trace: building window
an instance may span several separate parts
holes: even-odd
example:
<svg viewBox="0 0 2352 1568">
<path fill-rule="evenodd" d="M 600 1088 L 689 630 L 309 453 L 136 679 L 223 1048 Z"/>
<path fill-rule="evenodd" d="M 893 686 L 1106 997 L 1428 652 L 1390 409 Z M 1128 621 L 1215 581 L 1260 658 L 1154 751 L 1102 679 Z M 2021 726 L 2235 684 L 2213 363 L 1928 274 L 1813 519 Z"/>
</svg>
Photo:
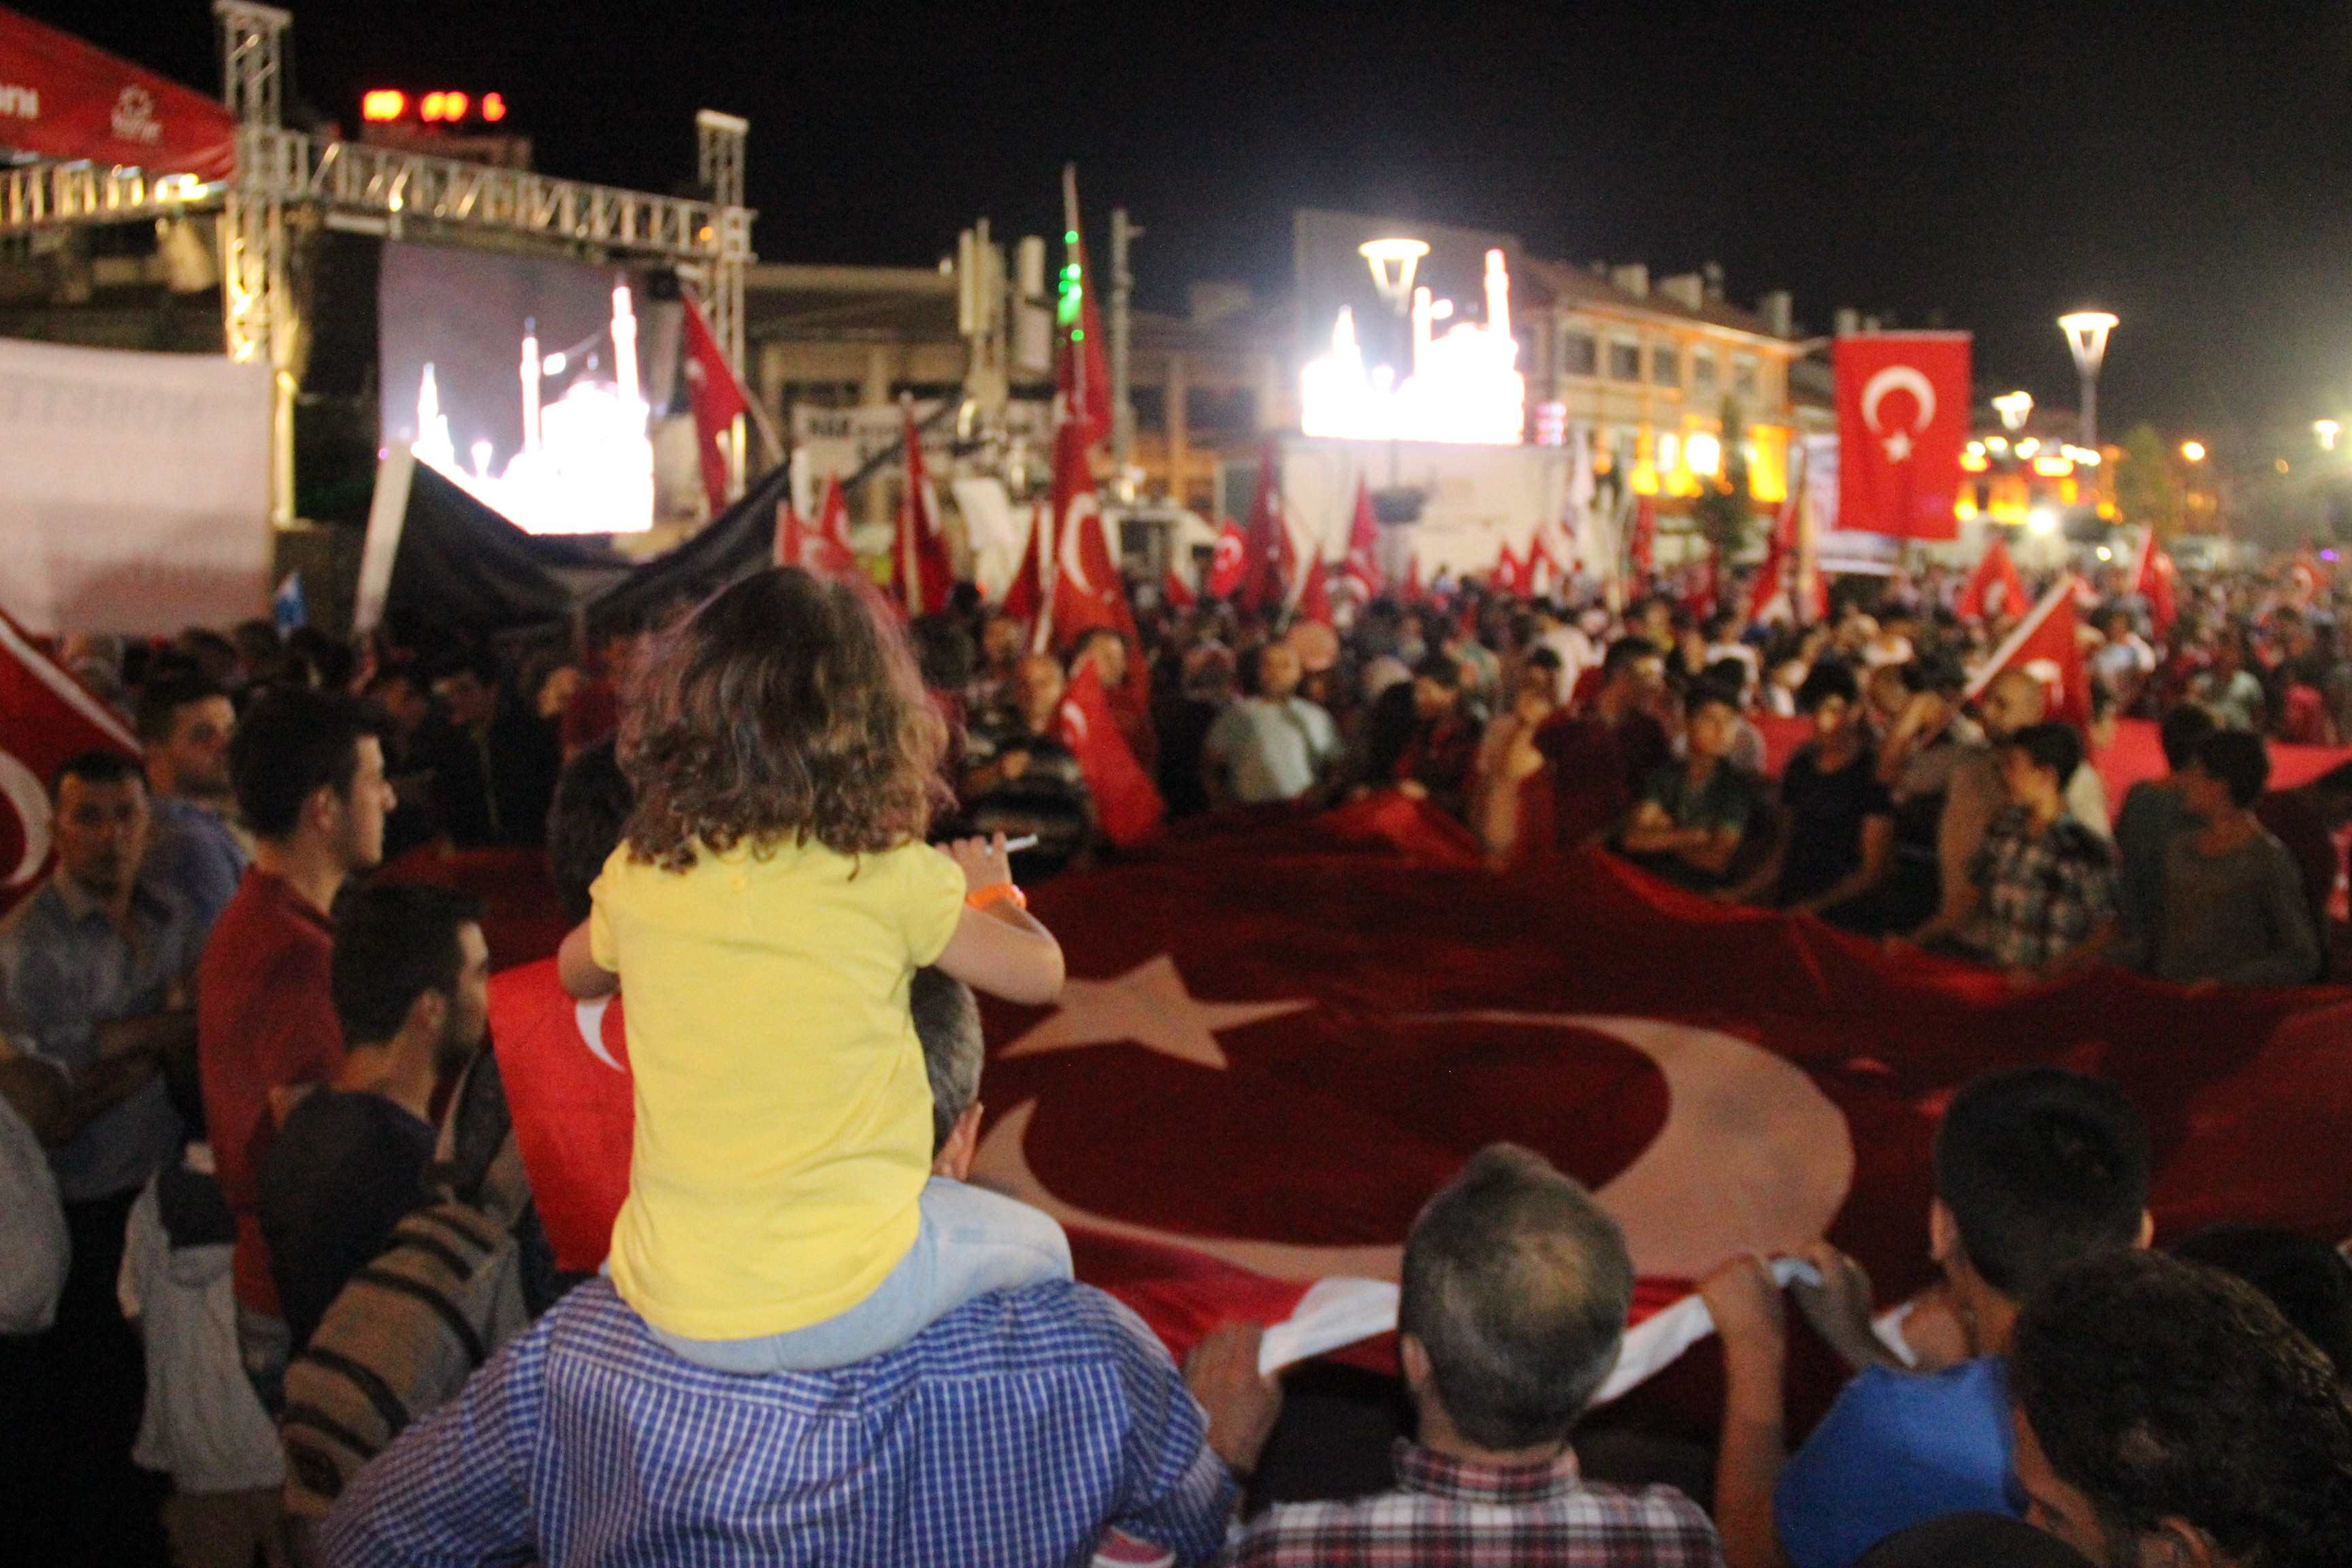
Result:
<svg viewBox="0 0 2352 1568">
<path fill-rule="evenodd" d="M 1598 368 L 1598 343 L 1590 333 L 1569 331 L 1559 336 L 1559 373 L 1562 374 L 1591 377 L 1596 374 Z"/>
<path fill-rule="evenodd" d="M 1195 387 L 1188 389 L 1185 406 L 1188 428 L 1194 433 L 1246 434 L 1256 430 L 1255 394 L 1248 388 L 1233 389 Z"/>
<path fill-rule="evenodd" d="M 1161 385 L 1131 385 L 1129 391 L 1129 403 L 1135 416 L 1136 428 L 1139 431 L 1160 432 L 1166 428 L 1166 407 L 1165 388 Z"/>
<path fill-rule="evenodd" d="M 1612 340 L 1610 348 L 1610 378 L 1617 381 L 1636 382 L 1641 381 L 1641 349 L 1638 342 L 1627 340 Z"/>
<path fill-rule="evenodd" d="M 1737 354 L 1732 359 L 1732 388 L 1734 396 L 1738 398 L 1745 408 L 1752 412 L 1758 409 L 1759 397 L 1759 371 L 1757 358 L 1748 354 Z"/>
<path fill-rule="evenodd" d="M 1681 354 L 1678 347 L 1672 345 L 1657 345 L 1652 351 L 1652 381 L 1660 385 L 1679 386 L 1681 380 Z"/>
<path fill-rule="evenodd" d="M 1717 363 L 1713 351 L 1704 348 L 1694 351 L 1690 367 L 1690 386 L 1695 398 L 1711 404 L 1717 395 Z"/>
</svg>

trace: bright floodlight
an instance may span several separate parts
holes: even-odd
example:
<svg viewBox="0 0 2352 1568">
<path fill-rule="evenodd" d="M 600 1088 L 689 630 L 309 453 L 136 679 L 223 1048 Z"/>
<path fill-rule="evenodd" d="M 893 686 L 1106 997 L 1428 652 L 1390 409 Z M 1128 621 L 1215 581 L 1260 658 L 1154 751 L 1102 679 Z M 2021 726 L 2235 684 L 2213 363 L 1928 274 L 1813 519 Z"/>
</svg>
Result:
<svg viewBox="0 0 2352 1568">
<path fill-rule="evenodd" d="M 1991 405 L 1999 415 L 2005 427 L 2013 432 L 2022 429 L 2032 414 L 2035 402 L 2029 392 L 2018 390 L 1991 398 Z"/>
<path fill-rule="evenodd" d="M 1420 259 L 1428 254 L 1430 247 L 1425 242 L 1407 237 L 1391 237 L 1369 240 L 1359 247 L 1360 254 L 1366 259 L 1381 298 L 1401 315 L 1406 311 Z"/>
<path fill-rule="evenodd" d="M 2313 426 L 2315 436 L 2322 449 L 2331 451 L 2335 449 L 2343 427 L 2338 421 L 2331 418 L 2322 418 L 2314 421 Z"/>
<path fill-rule="evenodd" d="M 1685 464 L 1694 475 L 1704 478 L 1713 478 L 1717 474 L 1721 458 L 1721 446 L 1718 437 L 1705 431 L 1692 433 L 1685 443 L 1684 452 Z"/>
<path fill-rule="evenodd" d="M 2183 441 L 2179 449 L 2182 459 L 2192 464 L 2203 461 L 2207 455 L 2207 449 L 2202 442 L 2193 439 Z"/>
<path fill-rule="evenodd" d="M 2028 513 L 2027 527 L 2030 532 L 2039 535 L 2045 535 L 2054 531 L 2058 526 L 2059 520 L 2056 511 L 2047 507 L 2036 507 Z"/>
</svg>

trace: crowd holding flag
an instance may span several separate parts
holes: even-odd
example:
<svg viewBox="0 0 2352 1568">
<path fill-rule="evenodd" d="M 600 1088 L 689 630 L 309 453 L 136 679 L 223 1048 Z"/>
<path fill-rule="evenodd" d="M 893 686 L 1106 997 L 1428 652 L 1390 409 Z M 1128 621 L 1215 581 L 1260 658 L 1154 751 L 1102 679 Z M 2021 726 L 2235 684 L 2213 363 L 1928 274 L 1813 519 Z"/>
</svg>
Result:
<svg viewBox="0 0 2352 1568">
<path fill-rule="evenodd" d="M 1343 569 L 1345 579 L 1360 600 L 1368 601 L 1379 595 L 1386 586 L 1384 574 L 1380 565 L 1377 521 L 1367 482 L 1360 477 L 1356 489 L 1349 538 L 1349 547 Z"/>
<path fill-rule="evenodd" d="M 113 752 L 136 760 L 141 751 L 131 733 L 100 700 L 38 648 L 15 621 L 0 612 L 0 911 L 37 889 L 51 866 L 53 847 L 50 783 L 67 760 L 91 751 Z"/>
</svg>

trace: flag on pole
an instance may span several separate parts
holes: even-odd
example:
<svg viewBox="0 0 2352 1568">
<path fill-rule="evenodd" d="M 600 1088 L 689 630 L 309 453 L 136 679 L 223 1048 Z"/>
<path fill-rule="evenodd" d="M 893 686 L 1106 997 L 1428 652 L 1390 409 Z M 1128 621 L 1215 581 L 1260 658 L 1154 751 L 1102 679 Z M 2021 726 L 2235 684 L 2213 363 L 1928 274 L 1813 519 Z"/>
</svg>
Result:
<svg viewBox="0 0 2352 1568">
<path fill-rule="evenodd" d="M 1309 548 L 1305 557 L 1296 607 L 1300 619 L 1328 626 L 1335 626 L 1335 617 L 1327 579 L 1327 567 L 1318 550 Z"/>
<path fill-rule="evenodd" d="M 1654 571 L 1656 509 L 1654 497 L 1637 494 L 1633 503 L 1633 523 L 1630 532 L 1630 552 L 1631 563 L 1637 578 L 1645 578 Z"/>
<path fill-rule="evenodd" d="M 1053 572 L 1051 517 L 1044 507 L 1032 506 L 1029 530 L 1018 565 L 999 607 L 1003 614 L 1025 622 L 1034 622 L 1049 602 Z"/>
<path fill-rule="evenodd" d="M 1958 537 L 1954 501 L 1960 481 L 1960 459 L 1968 434 L 1970 396 L 1970 336 L 1963 332 L 1884 332 L 1841 337 L 1834 345 L 1834 378 L 1839 432 L 1840 527 L 1906 539 L 1948 541 Z"/>
<path fill-rule="evenodd" d="M 910 402 L 904 408 L 904 447 L 905 485 L 899 506 L 894 556 L 900 607 L 908 616 L 942 613 L 947 607 L 954 580 L 937 498 L 928 478 Z"/>
<path fill-rule="evenodd" d="M 1058 379 L 1070 398 L 1071 412 L 1082 430 L 1082 447 L 1091 447 L 1110 436 L 1113 421 L 1110 384 L 1095 276 L 1088 265 L 1078 205 L 1075 164 L 1066 164 L 1063 173 L 1066 264 L 1060 283 L 1058 311 L 1061 349 Z"/>
<path fill-rule="evenodd" d="M 1229 516 L 1222 520 L 1204 587 L 1209 597 L 1231 599 L 1244 582 L 1248 563 L 1245 537 L 1239 524 Z"/>
<path fill-rule="evenodd" d="M 2000 616 L 2020 614 L 2027 602 L 2021 577 L 2001 537 L 1995 535 L 1955 601 L 1954 613 L 1964 620 L 1989 620 Z"/>
<path fill-rule="evenodd" d="M 1409 552 L 1403 590 L 1404 602 L 1410 605 L 1420 605 L 1426 597 L 1426 591 L 1422 574 L 1418 552 L 1416 549 Z"/>
<path fill-rule="evenodd" d="M 682 363 L 697 437 L 697 448 L 710 512 L 714 517 L 725 510 L 730 499 L 734 423 L 751 411 L 751 401 L 726 358 L 692 296 L 680 292 L 685 321 L 686 351 Z"/>
<path fill-rule="evenodd" d="M 1751 626 L 1781 616 L 1795 622 L 1797 599 L 1793 581 L 1801 503 L 1800 491 L 1793 485 L 1774 516 L 1772 526 L 1768 535 L 1766 556 L 1750 585 L 1746 619 Z"/>
<path fill-rule="evenodd" d="M 2134 591 L 2148 602 L 2152 626 L 2158 638 L 2168 637 L 2178 617 L 2177 573 L 2169 555 L 2157 544 L 2155 530 L 2151 524 L 2144 532 L 2134 574 Z"/>
<path fill-rule="evenodd" d="M 1244 540 L 1244 564 L 1237 599 L 1244 611 L 1273 610 L 1288 600 L 1293 574 L 1294 552 L 1280 491 L 1279 471 L 1275 450 L 1270 443 L 1263 448 L 1256 486 Z"/>
<path fill-rule="evenodd" d="M 1366 481 L 1360 477 L 1353 507 L 1347 557 L 1343 568 L 1343 578 L 1361 600 L 1367 601 L 1378 595 L 1385 586 L 1385 577 L 1379 563 L 1377 521 Z"/>
<path fill-rule="evenodd" d="M 1134 645 L 1135 629 L 1117 558 L 1112 552 L 1092 479 L 1082 421 L 1066 416 L 1058 426 L 1051 506 L 1056 561 L 1048 617 L 1040 624 L 1036 646 L 1067 648 L 1082 633 L 1101 626 L 1118 630 Z"/>
<path fill-rule="evenodd" d="M 1157 838 L 1164 827 L 1165 804 L 1122 734 L 1096 663 L 1091 658 L 1081 661 L 1072 677 L 1060 714 L 1061 739 L 1076 758 L 1091 792 L 1105 837 L 1118 848 L 1135 847 Z"/>
<path fill-rule="evenodd" d="M 2087 666 L 2079 639 L 2076 606 L 2070 582 L 2056 583 L 1971 678 L 1964 695 L 1973 701 L 2005 668 L 2021 668 L 2043 686 L 2050 720 L 2086 727 L 2091 718 L 2091 692 Z"/>
<path fill-rule="evenodd" d="M 71 758 L 89 751 L 114 752 L 136 761 L 140 746 L 121 720 L 68 672 L 40 651 L 15 621 L 0 612 L 0 911 L 36 889 L 52 864 L 54 843 L 50 790 L 58 770 Z"/>
</svg>

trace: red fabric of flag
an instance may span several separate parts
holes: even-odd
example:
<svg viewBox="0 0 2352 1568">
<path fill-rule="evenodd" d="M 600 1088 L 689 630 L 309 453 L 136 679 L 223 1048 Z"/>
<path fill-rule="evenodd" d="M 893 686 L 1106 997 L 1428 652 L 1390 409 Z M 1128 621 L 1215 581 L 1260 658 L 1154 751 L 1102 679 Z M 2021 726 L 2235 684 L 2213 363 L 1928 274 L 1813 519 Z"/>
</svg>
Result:
<svg viewBox="0 0 2352 1568">
<path fill-rule="evenodd" d="M 110 752 L 136 760 L 142 752 L 129 728 L 104 703 L 38 648 L 15 621 L 0 612 L 0 911 L 36 889 L 54 862 L 54 842 L 51 790 L 58 770 L 69 759 L 90 751 Z"/>
<path fill-rule="evenodd" d="M 1166 805 L 1124 737 L 1094 661 L 1081 660 L 1071 679 L 1061 712 L 1061 739 L 1077 759 L 1095 802 L 1097 818 L 1106 837 L 1119 848 L 1135 848 L 1159 837 L 1164 827 Z"/>
<path fill-rule="evenodd" d="M 1833 363 L 1839 431 L 1840 528 L 1924 541 L 1948 541 L 1958 537 L 1954 503 L 1961 479 L 1960 459 L 1968 436 L 1971 390 L 1969 334 L 1952 332 L 1886 332 L 1842 337 L 1835 342 Z"/>
<path fill-rule="evenodd" d="M 750 411 L 751 402 L 692 296 L 680 294 L 685 314 L 686 352 L 682 364 L 697 435 L 698 454 L 711 515 L 724 511 L 729 500 L 730 458 L 733 423 Z"/>
<path fill-rule="evenodd" d="M 899 504 L 894 561 L 898 585 L 897 603 L 908 616 L 944 612 L 955 582 L 936 495 L 928 479 L 919 436 L 910 406 L 904 416 L 905 487 Z"/>
<path fill-rule="evenodd" d="M 1019 563 L 1000 605 L 1002 613 L 1025 622 L 1034 622 L 1047 603 L 1052 555 L 1050 516 L 1044 509 L 1033 507 L 1029 529 Z"/>
<path fill-rule="evenodd" d="M 2147 601 L 2154 631 L 2159 639 L 2168 637 L 2178 617 L 2177 573 L 2170 556 L 2157 544 L 2152 525 L 2144 532 L 2134 578 L 2133 591 Z"/>
<path fill-rule="evenodd" d="M 1110 437 L 1113 422 L 1111 391 L 1106 354 L 1107 339 L 1100 318 L 1098 279 L 1088 262 L 1080 217 L 1074 165 L 1066 165 L 1063 174 L 1067 264 L 1076 268 L 1077 309 L 1075 320 L 1063 325 L 1057 377 L 1061 388 L 1069 397 L 1071 414 L 1079 421 L 1083 446 L 1090 447 Z"/>
<path fill-rule="evenodd" d="M 1289 592 L 1293 552 L 1280 490 L 1279 470 L 1275 450 L 1270 444 L 1262 452 L 1257 479 L 1244 537 L 1243 574 L 1236 590 L 1237 602 L 1245 612 L 1272 611 L 1286 604 Z"/>
<path fill-rule="evenodd" d="M 1117 556 L 1112 550 L 1094 486 L 1081 424 L 1066 417 L 1057 434 L 1051 509 L 1057 559 L 1051 600 L 1050 637 L 1039 640 L 1066 649 L 1083 632 L 1100 626 L 1120 631 L 1134 646 L 1135 629 Z"/>
<path fill-rule="evenodd" d="M 1955 600 L 1954 613 L 1966 620 L 1983 620 L 2021 614 L 2027 603 L 2022 579 L 2002 538 L 1995 535 Z"/>
<path fill-rule="evenodd" d="M 1385 575 L 1380 566 L 1377 520 L 1367 483 L 1360 478 L 1353 508 L 1344 573 L 1345 580 L 1361 598 L 1368 600 L 1378 595 L 1386 585 Z"/>
<path fill-rule="evenodd" d="M 2003 670 L 2014 668 L 2027 672 L 2043 687 L 2050 720 L 2086 728 L 2091 717 L 2091 695 L 2088 670 L 2079 638 L 2076 604 L 2070 583 L 2063 581 L 2052 588 L 1971 678 L 1966 694 L 1972 700 Z"/>
</svg>

